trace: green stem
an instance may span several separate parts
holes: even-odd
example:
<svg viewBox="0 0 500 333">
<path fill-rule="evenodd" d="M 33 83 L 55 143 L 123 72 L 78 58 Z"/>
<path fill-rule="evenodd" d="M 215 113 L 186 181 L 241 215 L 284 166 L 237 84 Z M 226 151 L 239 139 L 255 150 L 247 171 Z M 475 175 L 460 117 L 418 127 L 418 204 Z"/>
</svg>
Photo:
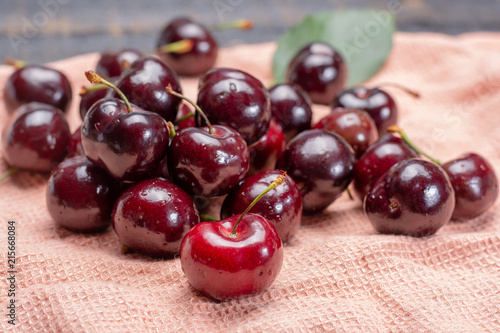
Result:
<svg viewBox="0 0 500 333">
<path fill-rule="evenodd" d="M 185 120 L 189 118 L 194 116 L 194 113 L 191 112 L 187 114 L 180 118 L 175 121 L 175 125 L 179 125 L 181 123 Z"/>
<path fill-rule="evenodd" d="M 11 167 L 7 172 L 0 176 L 0 184 L 12 175 L 16 173 L 19 169 L 16 167 Z"/>
<path fill-rule="evenodd" d="M 91 83 L 98 84 L 102 84 L 114 90 L 120 97 L 126 105 L 129 114 L 131 111 L 132 113 L 132 109 L 130 104 L 127 98 L 116 86 L 116 85 L 104 79 L 96 73 L 94 73 L 91 69 L 90 71 L 86 71 L 85 74 L 87 78 Z"/>
<path fill-rule="evenodd" d="M 430 160 L 438 165 L 439 165 L 443 164 L 438 160 L 432 157 L 421 150 L 412 143 L 406 134 L 400 127 L 396 125 L 389 126 L 388 131 L 388 132 L 393 133 L 398 133 L 405 142 L 418 153 L 423 156 L 427 157 Z"/>
<path fill-rule="evenodd" d="M 253 27 L 253 23 L 251 20 L 241 19 L 240 20 L 236 20 L 234 21 L 221 23 L 212 27 L 212 30 L 221 30 L 238 29 L 247 30 L 252 28 Z"/>
<path fill-rule="evenodd" d="M 208 214 L 201 214 L 200 217 L 201 221 L 206 222 L 214 222 L 219 220 L 217 219 L 212 216 Z"/>
<path fill-rule="evenodd" d="M 84 96 L 85 94 L 100 90 L 109 88 L 107 86 L 103 84 L 94 84 L 88 87 L 82 86 L 82 87 L 79 94 L 80 96 Z"/>
<path fill-rule="evenodd" d="M 202 116 L 206 123 L 209 129 L 209 133 L 213 135 L 215 135 L 215 133 L 210 122 L 203 111 L 202 111 L 200 107 L 191 100 L 188 98 L 174 91 L 173 90 L 170 84 L 166 87 L 166 89 L 167 93 L 187 101 L 189 103 L 195 108 L 198 113 Z"/>
<path fill-rule="evenodd" d="M 167 126 L 169 130 L 170 139 L 173 139 L 175 137 L 176 133 L 174 124 L 172 122 L 168 121 L 167 124 Z"/>
<path fill-rule="evenodd" d="M 20 60 L 7 57 L 7 58 L 4 59 L 4 64 L 12 66 L 18 69 L 25 67 L 28 65 L 28 62 Z"/>
<path fill-rule="evenodd" d="M 175 42 L 158 47 L 157 52 L 160 53 L 174 53 L 181 54 L 186 53 L 192 50 L 194 43 L 192 40 L 187 39 L 183 39 Z"/>
<path fill-rule="evenodd" d="M 242 219 L 255 205 L 261 198 L 271 190 L 275 188 L 284 182 L 286 178 L 287 174 L 283 170 L 283 174 L 278 176 L 278 178 L 274 181 L 261 193 L 256 197 L 239 217 L 229 235 L 233 237 L 236 233 L 236 231 L 237 227 Z"/>
</svg>

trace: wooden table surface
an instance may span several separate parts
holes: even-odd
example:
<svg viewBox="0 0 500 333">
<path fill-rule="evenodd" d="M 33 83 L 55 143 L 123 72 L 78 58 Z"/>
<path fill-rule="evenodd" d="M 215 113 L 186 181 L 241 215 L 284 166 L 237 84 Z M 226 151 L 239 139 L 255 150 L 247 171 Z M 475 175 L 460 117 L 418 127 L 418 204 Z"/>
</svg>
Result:
<svg viewBox="0 0 500 333">
<path fill-rule="evenodd" d="M 493 31 L 500 31 L 500 0 L 393 0 L 379 1 L 359 0 L 351 1 L 329 0 L 294 0 L 290 1 L 238 0 L 173 0 L 169 1 L 161 0 L 126 1 L 110 0 L 41 0 L 37 1 L 19 0 L 0 0 L 0 58 L 13 57 L 36 63 L 48 62 L 84 53 L 102 51 L 108 48 L 134 47 L 146 51 L 152 51 L 162 27 L 172 18 L 182 15 L 187 15 L 207 25 L 243 18 L 254 19 L 255 29 L 246 32 L 236 31 L 217 32 L 216 37 L 221 45 L 232 45 L 240 43 L 255 43 L 275 40 L 288 28 L 301 20 L 306 14 L 320 11 L 353 7 L 371 7 L 393 11 L 396 15 L 399 31 L 432 31 L 453 34 L 482 30 Z"/>
</svg>

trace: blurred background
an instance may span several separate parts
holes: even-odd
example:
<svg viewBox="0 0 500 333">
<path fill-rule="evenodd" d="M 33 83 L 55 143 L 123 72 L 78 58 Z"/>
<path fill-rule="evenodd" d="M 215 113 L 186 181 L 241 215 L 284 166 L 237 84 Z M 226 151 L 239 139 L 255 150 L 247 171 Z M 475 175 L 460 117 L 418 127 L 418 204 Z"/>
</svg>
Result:
<svg viewBox="0 0 500 333">
<path fill-rule="evenodd" d="M 396 15 L 398 30 L 415 32 L 430 31 L 448 34 L 458 34 L 475 31 L 500 31 L 500 0 L 352 0 L 277 0 L 273 1 L 259 0 L 144 0 L 140 1 L 94 0 L 79 1 L 75 0 L 0 0 L 0 59 L 11 57 L 35 63 L 43 63 L 65 58 L 84 53 L 99 52 L 109 48 L 133 47 L 146 52 L 152 52 L 162 28 L 174 17 L 186 15 L 206 25 L 216 24 L 242 18 L 252 19 L 255 27 L 249 31 L 217 31 L 215 35 L 220 45 L 226 46 L 244 43 L 258 43 L 276 40 L 291 26 L 301 21 L 307 14 L 326 10 L 359 7 L 367 7 L 388 10 Z"/>
</svg>

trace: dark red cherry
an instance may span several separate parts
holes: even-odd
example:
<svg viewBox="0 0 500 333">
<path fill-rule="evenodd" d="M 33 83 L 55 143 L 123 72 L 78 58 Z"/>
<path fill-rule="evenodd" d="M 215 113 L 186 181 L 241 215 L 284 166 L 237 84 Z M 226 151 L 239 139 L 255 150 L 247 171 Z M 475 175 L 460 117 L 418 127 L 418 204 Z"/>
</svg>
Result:
<svg viewBox="0 0 500 333">
<path fill-rule="evenodd" d="M 69 158 L 76 156 L 85 156 L 85 155 L 81 141 L 81 127 L 80 125 L 70 137 L 68 144 L 68 152 L 66 157 Z"/>
<path fill-rule="evenodd" d="M 387 129 L 389 126 L 397 124 L 398 116 L 397 106 L 393 98 L 388 93 L 381 89 L 377 88 L 368 89 L 368 88 L 358 86 L 358 87 L 349 88 L 339 93 L 333 102 L 333 106 L 336 107 L 351 108 L 360 109 L 367 112 L 374 121 L 377 127 L 379 135 L 380 136 L 387 134 Z"/>
<path fill-rule="evenodd" d="M 72 98 L 72 90 L 70 82 L 64 74 L 58 70 L 39 65 L 28 65 L 14 71 L 8 79 L 5 85 L 4 96 L 5 104 L 8 112 L 12 112 L 20 106 L 30 102 L 41 102 L 55 107 L 65 112 L 69 109 Z"/>
<path fill-rule="evenodd" d="M 291 177 L 287 177 L 283 183 L 271 190 L 257 202 L 257 204 L 248 212 L 260 215 L 266 219 L 274 225 L 283 243 L 287 243 L 297 232 L 300 226 L 302 215 L 302 198 L 298 187 Z M 223 203 L 221 210 L 221 220 L 231 216 L 243 213 L 253 200 L 267 188 L 282 172 L 277 170 L 263 172 L 247 178 L 235 189 L 228 194 Z"/>
<path fill-rule="evenodd" d="M 85 118 L 82 128 L 82 145 L 86 155 L 92 162 L 105 169 L 114 177 L 120 180 L 137 181 L 149 176 L 157 167 L 161 159 L 165 156 L 169 141 L 169 132 L 165 120 L 155 113 L 145 111 L 132 104 L 132 112 L 128 111 L 124 101 L 113 98 L 105 98 L 95 103 L 91 108 Z"/>
<path fill-rule="evenodd" d="M 68 150 L 68 143 L 70 139 L 70 131 L 64 115 L 62 111 L 53 106 L 36 102 L 31 102 L 20 107 L 13 113 L 4 128 L 2 142 L 4 158 L 10 166 L 32 171 L 43 172 L 49 172 L 60 162 L 65 158 Z"/>
<path fill-rule="evenodd" d="M 243 180 L 247 173 L 249 166 L 249 150 L 242 136 L 230 127 L 218 125 L 212 125 L 215 134 L 211 134 L 208 127 L 195 128 L 187 128 L 180 131 L 172 140 L 168 153 L 168 157 L 170 165 L 170 174 L 174 182 L 180 186 L 190 195 L 204 197 L 220 196 L 226 194 Z"/>
<path fill-rule="evenodd" d="M 157 43 L 158 49 L 162 46 L 183 40 L 189 40 L 194 44 L 190 51 L 184 53 L 168 52 L 163 52 L 159 50 L 159 57 L 168 64 L 180 75 L 200 75 L 212 68 L 216 60 L 218 52 L 218 47 L 216 42 L 209 30 L 204 26 L 185 17 L 181 17 L 170 22 L 164 29 L 161 34 Z"/>
<path fill-rule="evenodd" d="M 310 129 L 311 125 L 312 115 L 311 102 L 308 96 L 298 85 L 286 84 L 277 84 L 269 89 L 269 94 L 271 106 L 272 117 L 278 121 L 282 128 L 287 142 L 288 142 L 299 133 L 305 130 Z"/>
<path fill-rule="evenodd" d="M 106 229 L 111 223 L 111 212 L 118 194 L 116 181 L 102 169 L 97 167 L 84 156 L 75 156 L 60 163 L 53 171 L 49 179 L 46 194 L 47 209 L 56 224 L 69 230 L 77 232 L 97 232 Z"/>
<path fill-rule="evenodd" d="M 195 122 L 194 111 L 192 111 L 189 107 L 189 106 L 184 103 L 180 106 L 175 123 L 175 131 L 179 131 L 182 129 L 190 127 L 196 127 Z"/>
<path fill-rule="evenodd" d="M 455 193 L 455 208 L 452 218 L 456 220 L 464 220 L 471 219 L 481 214 L 491 207 L 498 197 L 498 180 L 493 167 L 485 158 L 475 153 L 467 153 L 460 157 L 441 165 L 449 177 Z"/>
<path fill-rule="evenodd" d="M 130 65 L 143 56 L 141 52 L 137 50 L 128 48 L 129 49 L 123 49 L 118 51 L 114 50 L 109 50 L 101 54 L 101 56 L 97 63 L 95 72 L 101 76 L 108 79 L 120 76 L 124 70 L 128 68 Z"/>
<path fill-rule="evenodd" d="M 362 110 L 346 108 L 334 108 L 332 112 L 320 120 L 317 124 L 312 127 L 315 129 L 323 129 L 335 132 L 341 136 L 350 144 L 354 151 L 356 158 L 359 158 L 367 149 L 370 145 L 377 141 L 378 137 L 378 133 L 375 124 L 368 114 Z"/>
<path fill-rule="evenodd" d="M 112 221 L 113 227 L 121 243 L 133 250 L 151 256 L 170 257 L 178 253 L 182 239 L 192 227 L 199 223 L 199 215 L 191 197 L 178 186 L 163 178 L 152 178 L 135 184 L 123 192 L 117 200 L 112 213 Z"/>
<path fill-rule="evenodd" d="M 364 154 L 357 160 L 355 167 L 355 175 L 353 183 L 355 192 L 362 201 L 366 195 L 376 181 L 384 174 L 395 164 L 401 161 L 412 158 L 419 157 L 419 154 L 414 150 L 401 138 L 390 134 L 386 134 L 368 148 Z"/>
<path fill-rule="evenodd" d="M 99 100 L 105 98 L 108 94 L 109 93 L 110 95 L 110 89 L 106 88 L 101 89 L 97 89 L 88 91 L 83 88 L 86 92 L 82 92 L 79 107 L 79 111 L 81 119 L 84 120 L 86 114 L 92 105 Z"/>
<path fill-rule="evenodd" d="M 309 96 L 312 102 L 319 104 L 330 105 L 336 96 L 346 85 L 348 73 L 347 67 L 342 57 L 338 52 L 328 45 L 320 42 L 314 42 L 303 47 L 295 56 L 290 63 L 287 71 L 286 80 L 287 83 L 293 83 L 299 85 Z"/>
<path fill-rule="evenodd" d="M 245 139 L 249 145 L 255 142 L 259 139 L 268 131 L 271 114 L 269 96 L 268 91 L 259 80 L 247 73 L 239 70 L 226 68 L 217 68 L 209 71 L 200 79 L 197 103 L 204 112 L 212 124 L 217 124 L 231 127 L 238 131 Z M 203 125 L 202 119 L 196 119 L 198 125 Z"/>
<path fill-rule="evenodd" d="M 343 138 L 332 132 L 316 129 L 303 131 L 290 141 L 285 151 L 277 162 L 277 168 L 286 171 L 298 185 L 302 193 L 304 214 L 314 214 L 320 212 L 336 200 L 348 186 L 354 175 L 354 169 L 355 157 L 351 147 Z"/>
<path fill-rule="evenodd" d="M 282 129 L 278 122 L 273 119 L 271 119 L 268 132 L 249 148 L 250 150 L 250 167 L 247 176 L 251 176 L 264 171 L 274 170 L 277 161 L 285 149 L 286 147 L 285 137 Z"/>
<path fill-rule="evenodd" d="M 181 93 L 181 87 L 176 73 L 167 65 L 160 60 L 153 57 L 143 57 L 132 64 L 124 75 L 118 82 L 117 87 L 123 92 L 130 102 L 145 110 L 153 112 L 158 114 L 168 121 L 175 121 L 179 106 L 181 101 L 178 97 L 168 94 L 165 89 L 169 84 L 175 92 Z M 116 97 L 118 96 L 115 92 L 112 96 Z"/>
<path fill-rule="evenodd" d="M 445 171 L 437 165 L 429 161 L 418 159 L 408 159 L 393 165 L 386 174 L 378 179 L 365 198 L 364 203 L 364 210 L 369 220 L 377 231 L 384 234 L 399 234 L 417 237 L 432 235 L 450 220 L 455 206 L 455 195 L 449 179 Z"/>
</svg>

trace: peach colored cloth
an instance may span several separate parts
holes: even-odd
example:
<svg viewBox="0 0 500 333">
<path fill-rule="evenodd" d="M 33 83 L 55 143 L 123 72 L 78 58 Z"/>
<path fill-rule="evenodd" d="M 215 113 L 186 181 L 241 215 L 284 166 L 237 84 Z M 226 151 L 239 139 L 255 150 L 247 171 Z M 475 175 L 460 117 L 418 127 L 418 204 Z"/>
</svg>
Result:
<svg viewBox="0 0 500 333">
<path fill-rule="evenodd" d="M 482 216 L 464 223 L 449 223 L 433 237 L 417 238 L 376 234 L 363 214 L 360 201 L 350 201 L 345 195 L 320 215 L 304 218 L 300 231 L 286 248 L 283 269 L 272 287 L 265 293 L 244 299 L 218 303 L 197 294 L 189 285 L 181 270 L 179 259 L 159 260 L 135 254 L 120 254 L 120 244 L 112 229 L 100 235 L 80 235 L 56 228 L 45 207 L 46 175 L 20 172 L 1 185 L 0 220 L 0 270 L 6 273 L 7 221 L 13 218 L 17 223 L 17 326 L 7 325 L 6 308 L 8 300 L 5 278 L 0 285 L 0 330 L 24 332 L 47 331 L 63 332 L 232 331 L 251 332 L 274 331 L 410 331 L 461 332 L 500 331 L 500 200 Z M 369 86 L 388 81 L 397 82 L 419 90 L 423 98 L 415 99 L 395 89 L 388 88 L 400 106 L 401 124 L 413 140 L 431 154 L 447 160 L 467 151 L 475 151 L 487 157 L 500 175 L 500 33 L 474 33 L 455 37 L 425 33 L 415 34 L 397 33 L 394 38 L 394 48 L 383 69 L 368 82 Z M 275 43 L 221 49 L 218 65 L 246 70 L 269 84 L 272 78 L 270 67 Z M 77 111 L 79 86 L 86 84 L 83 71 L 94 68 L 98 54 L 88 54 L 50 64 L 65 72 L 74 86 L 75 96 L 69 118 L 73 130 L 80 124 Z M 197 79 L 182 79 L 183 90 L 192 98 L 197 94 Z M 2 87 L 12 68 L 0 66 L 0 83 Z M 328 108 L 315 106 L 315 120 L 328 112 Z M 5 123 L 6 113 L 0 100 L 0 120 Z M 3 174 L 7 167 L 2 159 L 0 170 Z"/>
</svg>

